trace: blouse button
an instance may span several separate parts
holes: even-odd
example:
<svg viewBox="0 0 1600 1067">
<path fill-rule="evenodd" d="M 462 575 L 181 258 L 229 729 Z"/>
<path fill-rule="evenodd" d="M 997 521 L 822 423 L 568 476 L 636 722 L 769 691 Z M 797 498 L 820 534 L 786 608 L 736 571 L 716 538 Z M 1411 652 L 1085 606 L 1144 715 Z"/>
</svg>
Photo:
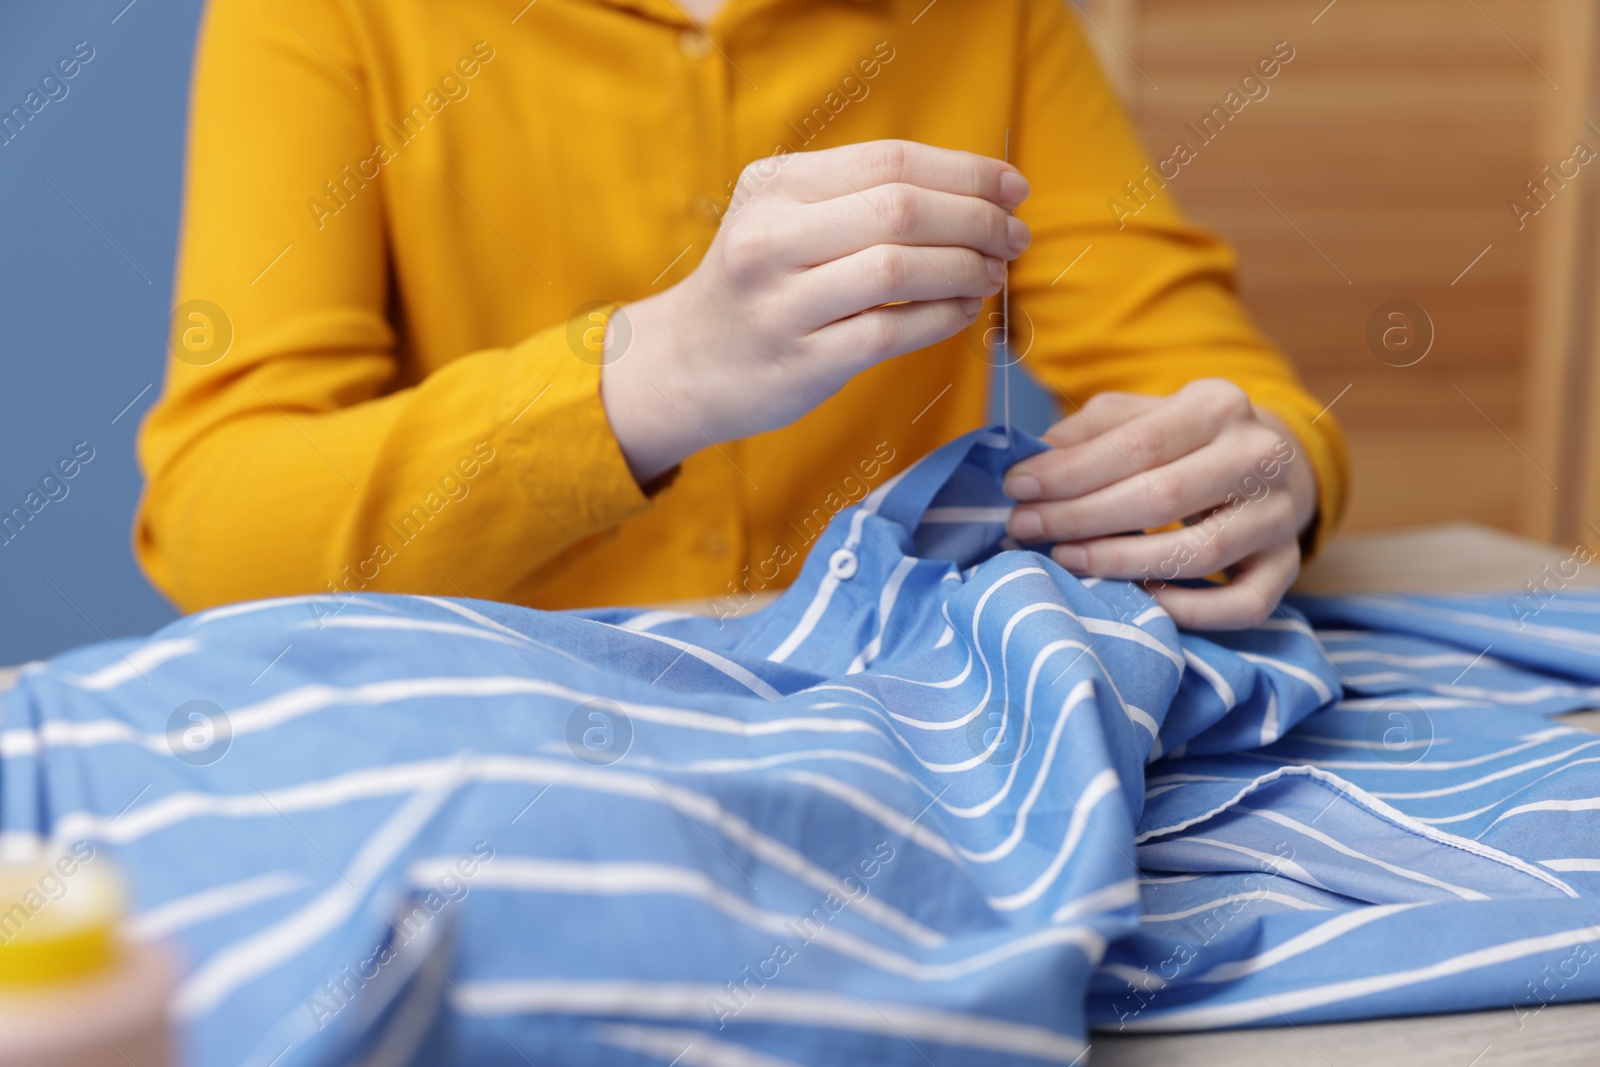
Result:
<svg viewBox="0 0 1600 1067">
<path fill-rule="evenodd" d="M 678 39 L 680 49 L 686 57 L 697 60 L 706 57 L 712 49 L 711 39 L 701 31 L 694 29 L 684 29 L 680 34 Z"/>
<path fill-rule="evenodd" d="M 710 559 L 715 560 L 721 559 L 727 552 L 727 542 L 719 530 L 712 528 L 707 528 L 702 534 L 699 540 L 699 549 L 703 555 Z"/>
<path fill-rule="evenodd" d="M 859 560 L 855 553 L 848 549 L 841 548 L 830 556 L 828 564 L 830 574 L 838 580 L 849 580 L 858 572 Z"/>
</svg>

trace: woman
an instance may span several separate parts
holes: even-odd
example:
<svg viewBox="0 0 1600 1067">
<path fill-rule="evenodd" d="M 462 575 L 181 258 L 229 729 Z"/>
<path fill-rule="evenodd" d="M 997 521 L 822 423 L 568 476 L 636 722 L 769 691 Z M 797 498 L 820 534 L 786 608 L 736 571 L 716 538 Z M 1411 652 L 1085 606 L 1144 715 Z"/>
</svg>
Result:
<svg viewBox="0 0 1600 1067">
<path fill-rule="evenodd" d="M 186 210 L 169 378 L 140 436 L 148 486 L 136 527 L 137 553 L 150 578 L 186 610 L 247 597 L 368 590 L 478 596 L 547 608 L 714 597 L 731 604 L 790 581 L 820 523 L 924 452 L 983 421 L 996 293 L 1009 270 L 1014 352 L 1074 410 L 1047 438 L 1056 448 L 1012 468 L 1010 532 L 1077 573 L 1143 579 L 1184 626 L 1239 627 L 1265 618 L 1297 572 L 1301 553 L 1339 516 L 1347 467 L 1338 430 L 1236 303 L 1228 250 L 1184 221 L 1159 185 L 1062 0 L 536 0 L 525 5 L 487 0 L 212 0 L 195 70 Z M 1236 580 L 1204 590 L 1162 583 L 1221 571 Z M 1140 190 L 1137 213 L 1106 206 Z"/>
</svg>

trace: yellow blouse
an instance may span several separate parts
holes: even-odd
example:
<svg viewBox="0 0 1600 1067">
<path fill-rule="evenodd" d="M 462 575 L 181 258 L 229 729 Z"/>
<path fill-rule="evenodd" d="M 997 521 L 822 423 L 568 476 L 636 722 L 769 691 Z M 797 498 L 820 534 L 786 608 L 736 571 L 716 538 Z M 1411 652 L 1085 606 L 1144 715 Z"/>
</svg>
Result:
<svg viewBox="0 0 1600 1067">
<path fill-rule="evenodd" d="M 741 168 L 761 156 L 895 136 L 999 157 L 1010 129 L 1012 158 L 1034 189 L 1021 211 L 1035 240 L 1012 270 L 1013 331 L 1027 370 L 1074 404 L 1102 389 L 1164 394 L 1197 377 L 1229 377 L 1295 430 L 1319 477 L 1323 528 L 1341 513 L 1348 464 L 1338 429 L 1238 305 L 1229 250 L 1185 220 L 1145 170 L 1148 161 L 1062 0 L 732 0 L 703 34 L 666 0 L 211 0 L 194 72 L 186 206 L 166 383 L 139 437 L 147 486 L 135 527 L 136 553 L 152 580 L 185 609 L 272 595 L 358 590 L 470 595 L 548 608 L 717 596 L 731 609 L 752 592 L 788 584 L 825 521 L 924 452 L 985 421 L 987 315 L 969 333 L 878 366 L 790 428 L 704 449 L 649 495 L 630 476 L 599 398 L 598 352 L 612 302 L 632 301 L 683 279 L 707 250 Z"/>
</svg>

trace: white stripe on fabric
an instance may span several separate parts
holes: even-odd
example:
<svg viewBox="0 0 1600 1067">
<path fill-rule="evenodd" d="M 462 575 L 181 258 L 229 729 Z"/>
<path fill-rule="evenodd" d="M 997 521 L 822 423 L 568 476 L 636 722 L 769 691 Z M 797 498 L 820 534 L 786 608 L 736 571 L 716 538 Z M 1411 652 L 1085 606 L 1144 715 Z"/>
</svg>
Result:
<svg viewBox="0 0 1600 1067">
<path fill-rule="evenodd" d="M 1600 939 L 1600 926 L 1588 926 L 1552 934 L 1529 937 L 1463 953 L 1429 965 L 1373 975 L 1303 989 L 1274 991 L 1270 997 L 1161 1013 L 1160 1017 L 1128 1022 L 1127 1030 L 1179 1030 L 1235 1026 L 1298 1012 L 1422 983 L 1547 952 L 1552 952 Z"/>
<path fill-rule="evenodd" d="M 335 706 L 373 706 L 428 697 L 485 698 L 512 696 L 546 696 L 576 705 L 597 700 L 614 704 L 636 719 L 689 730 L 753 737 L 791 733 L 868 733 L 887 738 L 875 725 L 850 718 L 798 717 L 759 721 L 664 705 L 644 704 L 574 689 L 546 681 L 514 676 L 400 678 L 343 688 L 321 685 L 299 687 L 230 713 L 233 737 L 271 729 L 296 718 Z M 177 741 L 174 735 L 139 732 L 121 720 L 107 719 L 82 721 L 50 720 L 38 731 L 21 728 L 0 732 L 0 756 L 36 752 L 39 745 L 85 747 L 121 742 L 141 746 L 158 754 L 171 754 Z"/>
<path fill-rule="evenodd" d="M 1185 784 L 1203 782 L 1222 782 L 1227 781 L 1246 782 L 1255 781 L 1250 778 L 1239 778 L 1227 776 L 1207 775 L 1181 772 L 1157 776 L 1145 779 L 1148 785 L 1160 785 L 1168 783 L 1178 783 Z"/>
<path fill-rule="evenodd" d="M 1347 603 L 1370 606 L 1404 615 L 1415 615 L 1459 624 L 1468 627 L 1476 627 L 1548 640 L 1553 643 L 1577 647 L 1589 652 L 1600 651 L 1600 635 L 1574 630 L 1570 628 L 1533 623 L 1522 620 L 1515 623 L 1486 615 L 1408 602 L 1390 597 L 1364 595 L 1347 597 Z"/>
<path fill-rule="evenodd" d="M 103 692 L 136 679 L 148 680 L 144 674 L 180 657 L 192 654 L 200 649 L 200 642 L 192 638 L 178 638 L 154 641 L 144 644 L 110 664 L 87 675 L 76 675 L 64 670 L 59 671 L 57 676 L 74 687 L 90 691 Z"/>
<path fill-rule="evenodd" d="M 1225 710 L 1232 710 L 1237 703 L 1237 697 L 1231 686 L 1221 673 L 1189 649 L 1184 649 L 1184 658 L 1186 665 L 1200 675 L 1216 692 Z"/>
<path fill-rule="evenodd" d="M 1171 825 L 1146 831 L 1135 838 L 1137 844 L 1199 825 L 1236 806 L 1246 797 L 1273 783 L 1292 778 L 1308 778 L 1336 791 L 1336 799 L 1348 800 L 1372 814 L 1401 828 L 1440 844 L 1451 846 L 1518 871 L 1555 888 L 1570 897 L 1578 897 L 1576 891 L 1562 881 L 1519 858 L 1471 839 L 1449 834 L 1399 810 L 1347 780 L 1313 767 L 1283 767 L 1252 781 L 1236 794 L 1203 813 Z M 1257 856 L 1266 855 L 1227 843 L 1200 837 L 1185 837 L 1185 841 L 1201 841 Z M 1275 866 L 1290 870 L 1300 870 L 1299 866 L 1279 857 L 1269 857 Z M 1314 881 L 1308 883 L 1324 889 L 1329 888 Z"/>
<path fill-rule="evenodd" d="M 957 855 L 954 847 L 937 833 L 882 801 L 869 792 L 827 776 L 808 771 L 780 771 L 778 777 L 802 784 L 832 796 L 888 829 L 949 860 L 956 861 Z"/>
<path fill-rule="evenodd" d="M 946 689 L 957 688 L 971 675 L 975 661 L 973 648 L 969 646 L 966 649 L 966 658 L 963 668 L 953 677 L 936 681 L 932 681 L 882 673 L 875 673 L 872 677 L 872 681 L 894 681 L 934 689 Z M 815 689 L 840 688 L 824 684 L 814 687 Z M 954 631 L 947 627 L 947 631 L 953 635 Z M 949 640 L 942 643 L 948 645 Z M 907 720 L 920 722 L 921 720 Z"/>
<path fill-rule="evenodd" d="M 1051 923 L 1065 923 L 1098 916 L 1108 912 L 1136 905 L 1140 902 L 1140 880 L 1129 878 L 1080 896 L 1062 905 L 1051 916 Z"/>
<path fill-rule="evenodd" d="M 744 667 L 721 655 L 699 646 L 660 634 L 638 631 L 638 636 L 670 646 L 706 664 L 747 689 L 754 694 L 770 701 L 779 701 L 783 696 L 768 683 Z M 613 629 L 622 629 L 611 624 L 601 624 Z"/>
<path fill-rule="evenodd" d="M 707 795 L 654 778 L 553 761 L 510 756 L 468 756 L 449 759 L 381 766 L 267 792 L 227 795 L 178 792 L 112 818 L 84 812 L 63 814 L 57 821 L 58 831 L 70 839 L 80 836 L 125 843 L 196 817 L 254 818 L 294 811 L 326 809 L 358 800 L 437 788 L 441 781 L 545 782 L 664 804 L 680 814 L 694 817 L 713 827 L 759 859 L 818 890 L 848 896 L 841 881 L 794 848 L 763 833 Z M 857 905 L 863 915 L 913 942 L 925 945 L 941 945 L 945 937 L 873 897 Z"/>
<path fill-rule="evenodd" d="M 1069 611 L 1089 633 L 1115 637 L 1133 642 L 1158 653 L 1170 662 L 1181 671 L 1184 665 L 1184 657 L 1143 629 L 1124 623 L 1096 618 L 1092 616 L 1081 616 Z"/>
<path fill-rule="evenodd" d="M 1154 972 L 1144 968 L 1136 968 L 1122 963 L 1104 963 L 1097 973 L 1111 976 L 1120 979 L 1132 989 L 1144 992 L 1151 992 L 1167 987 L 1167 981 Z"/>
<path fill-rule="evenodd" d="M 1403 751 L 1416 748 L 1428 749 L 1451 744 L 1451 739 L 1443 738 L 1405 742 L 1391 742 L 1362 739 L 1329 737 L 1313 734 L 1302 728 L 1296 730 L 1289 740 L 1295 743 L 1313 743 L 1334 747 L 1349 748 L 1379 752 Z M 1369 761 L 1349 761 L 1351 766 L 1369 769 L 1374 765 Z M 1296 758 L 1296 762 L 1326 766 L 1326 761 Z"/>
<path fill-rule="evenodd" d="M 809 637 L 825 613 L 840 582 L 830 569 L 819 581 L 817 590 L 799 621 L 789 634 L 767 658 L 776 663 L 785 662 Z M 859 545 L 866 517 L 875 512 L 882 501 L 883 495 L 908 472 L 904 472 L 869 494 L 851 517 L 848 534 L 842 546 L 842 550 L 853 550 Z"/>
<path fill-rule="evenodd" d="M 1446 796 L 1494 782 L 1530 770 L 1545 766 L 1568 757 L 1577 752 L 1600 745 L 1600 739 L 1544 757 L 1499 770 L 1487 775 L 1465 782 L 1452 784 L 1438 789 L 1410 792 L 1374 792 L 1374 796 L 1386 799 L 1421 799 Z"/>
<path fill-rule="evenodd" d="M 1334 693 L 1324 681 L 1310 670 L 1274 657 L 1246 651 L 1238 651 L 1234 653 L 1246 660 L 1272 669 L 1302 682 L 1315 691 L 1323 704 L 1334 700 Z"/>
<path fill-rule="evenodd" d="M 819 902 L 811 913 L 783 914 L 762 909 L 697 869 L 639 862 L 605 863 L 498 857 L 493 865 L 482 868 L 472 881 L 476 888 L 574 895 L 641 896 L 663 894 L 695 899 L 741 923 L 773 936 L 798 938 L 889 973 L 924 982 L 942 982 L 963 978 L 1015 957 L 1047 947 L 1073 945 L 1093 956 L 1104 950 L 1104 940 L 1087 926 L 1060 926 L 1033 931 L 963 958 L 930 964 L 874 944 L 833 924 L 835 914 Z M 418 885 L 436 884 L 439 877 L 452 870 L 453 858 L 441 858 L 413 864 L 412 879 Z M 869 899 L 842 895 L 841 913 Z"/>
<path fill-rule="evenodd" d="M 1415 763 L 1385 764 L 1381 769 L 1385 771 L 1421 771 L 1452 770 L 1479 765 L 1532 748 L 1558 738 L 1570 736 L 1574 731 L 1564 726 L 1530 735 L 1519 744 L 1478 756 L 1452 761 L 1419 761 Z M 1433 742 L 1410 742 L 1392 745 L 1381 741 L 1335 741 L 1323 738 L 1309 738 L 1297 733 L 1293 740 L 1314 740 L 1325 743 L 1392 751 L 1418 747 L 1430 748 Z M 1329 769 L 1373 770 L 1373 761 L 1302 758 L 1296 757 L 1285 761 L 1298 765 L 1306 765 Z"/>
<path fill-rule="evenodd" d="M 294 629 L 351 629 L 400 631 L 458 636 L 509 644 L 507 635 L 479 627 L 443 621 L 379 615 L 375 616 L 356 615 L 352 616 L 337 616 L 298 624 Z M 534 644 L 530 638 L 512 631 L 510 637 L 525 644 Z"/>
<path fill-rule="evenodd" d="M 1259 743 L 1263 747 L 1272 743 L 1279 738 L 1281 730 L 1276 690 L 1269 692 L 1267 706 L 1263 715 L 1258 737 Z"/>
<path fill-rule="evenodd" d="M 1373 649 L 1331 652 L 1326 657 L 1334 664 L 1343 663 L 1373 662 L 1424 669 L 1475 665 L 1502 669 L 1508 666 L 1504 661 L 1489 656 L 1458 652 L 1453 652 L 1419 655 L 1405 655 Z"/>
<path fill-rule="evenodd" d="M 534 644 L 542 648 L 560 653 L 570 659 L 574 658 L 564 651 L 534 639 L 458 602 L 444 598 L 420 595 L 417 599 L 448 611 L 473 622 L 486 629 L 520 641 Z"/>
<path fill-rule="evenodd" d="M 1106 768 L 1095 775 L 1073 806 L 1074 813 L 1055 857 L 1034 882 L 1019 892 L 1005 896 L 988 898 L 991 906 L 1001 911 L 1015 911 L 1030 905 L 1039 899 L 1061 873 L 1087 826 L 1091 813 L 1101 800 L 1109 796 L 1120 796 L 1120 781 L 1114 769 Z"/>
<path fill-rule="evenodd" d="M 1263 952 L 1246 959 L 1224 962 L 1192 978 L 1193 983 L 1213 983 L 1230 982 L 1254 974 L 1329 943 L 1349 932 L 1367 924 L 1410 909 L 1427 906 L 1429 902 L 1408 902 L 1358 908 L 1334 917 Z"/>
<path fill-rule="evenodd" d="M 1500 800 L 1465 813 L 1451 816 L 1420 819 L 1418 821 L 1434 824 L 1442 824 L 1463 821 L 1485 813 L 1507 802 L 1511 798 L 1501 798 Z M 1522 792 L 1558 774 L 1564 773 L 1582 765 L 1600 763 L 1600 756 L 1574 760 L 1552 769 L 1530 783 L 1525 784 L 1517 792 Z"/>
<path fill-rule="evenodd" d="M 879 511 L 889 495 L 917 468 L 913 465 L 899 472 L 867 495 L 862 501 L 860 506 L 864 511 L 875 514 Z"/>
<path fill-rule="evenodd" d="M 296 604 L 314 605 L 319 602 L 336 601 L 348 601 L 349 597 L 336 594 L 322 594 L 281 597 L 226 605 L 201 612 L 192 617 L 190 621 L 192 625 L 199 626 L 215 621 L 259 612 Z"/>
<path fill-rule="evenodd" d="M 1335 851 L 1378 867 L 1399 877 L 1445 890 L 1467 900 L 1486 900 L 1491 899 L 1482 892 L 1458 885 L 1391 863 L 1347 845 L 1322 831 L 1283 814 L 1265 809 L 1240 807 L 1246 814 L 1268 820 L 1306 836 Z"/>
<path fill-rule="evenodd" d="M 991 849 L 980 852 L 961 849 L 962 856 L 969 861 L 981 863 L 994 862 L 1010 855 L 1023 840 L 1029 816 L 1043 790 L 1052 769 L 1066 723 L 1078 705 L 1094 697 L 1094 689 L 1092 681 L 1082 680 L 1071 690 L 1058 711 L 1045 751 L 1030 787 L 1016 811 L 1011 832 Z M 1011 762 L 1003 789 L 982 806 L 981 814 L 985 814 L 1008 795 L 1021 759 Z M 1035 677 L 1046 655 L 1043 649 L 1032 670 Z M 1028 731 L 1025 725 L 1019 745 L 1025 744 Z M 1027 701 L 1032 704 L 1031 678 Z"/>
<path fill-rule="evenodd" d="M 948 731 L 960 729 L 971 723 L 988 705 L 990 686 L 986 685 L 985 693 L 972 711 L 959 718 L 941 722 L 928 722 L 912 719 L 890 711 L 881 701 L 864 691 L 845 686 L 815 686 L 812 691 L 835 689 L 857 693 L 883 709 L 879 714 L 886 722 L 890 718 L 928 731 Z M 1001 744 L 1004 730 L 997 730 L 995 739 L 968 759 L 954 763 L 939 763 L 926 760 L 896 731 L 892 735 L 923 768 L 939 773 L 954 773 L 969 770 L 988 761 Z M 1037 653 L 1029 677 L 1029 687 L 1024 696 L 1024 720 L 1019 744 L 1025 743 L 1031 726 L 1032 685 L 1044 661 L 1056 652 L 1066 648 L 1087 648 L 1076 641 L 1059 641 L 1046 646 Z M 987 813 L 1007 794 L 1017 771 L 1017 760 L 1007 768 L 1007 777 L 1002 789 L 988 800 L 972 807 L 962 809 L 946 806 L 945 810 L 966 818 Z M 1009 720 L 1009 706 L 1002 712 L 1002 729 Z"/>
<path fill-rule="evenodd" d="M 1408 695 L 1403 698 L 1410 707 L 1422 710 L 1481 709 L 1483 703 L 1435 696 Z M 1336 703 L 1330 710 L 1345 713 L 1364 713 L 1392 706 L 1397 697 L 1392 694 L 1367 698 L 1345 698 Z"/>
<path fill-rule="evenodd" d="M 1199 835 L 1183 837 L 1184 843 L 1196 843 L 1208 845 L 1250 857 L 1261 862 L 1263 872 L 1283 876 L 1310 886 L 1332 892 L 1329 888 L 1309 873 L 1303 866 L 1281 855 L 1267 853 L 1231 842 Z"/>
<path fill-rule="evenodd" d="M 1554 799 L 1528 803 L 1510 809 L 1498 816 L 1490 825 L 1491 827 L 1504 819 L 1524 813 L 1540 811 L 1562 811 L 1566 812 L 1595 810 L 1600 808 L 1600 798 L 1589 797 L 1570 799 Z"/>
<path fill-rule="evenodd" d="M 151 940 L 163 938 L 177 931 L 220 916 L 230 914 L 254 904 L 276 898 L 304 887 L 308 882 L 297 872 L 280 870 L 248 878 L 181 897 L 142 912 L 132 918 L 127 925 L 127 934 L 136 940 Z"/>
<path fill-rule="evenodd" d="M 1267 618 L 1256 625 L 1258 629 L 1294 632 L 1305 636 L 1321 648 L 1317 633 L 1301 620 L 1288 617 Z"/>
<path fill-rule="evenodd" d="M 739 1022 L 756 1022 L 834 1028 L 928 1041 L 1072 1063 L 1084 1051 L 1084 1044 L 1069 1035 L 1012 1020 L 946 1011 L 876 999 L 870 1002 L 825 992 L 768 987 L 742 1003 L 735 1018 Z M 705 1020 L 707 1001 L 727 997 L 727 990 L 714 984 L 660 983 L 637 981 L 586 981 L 563 979 L 550 981 L 516 980 L 466 982 L 455 989 L 452 1000 L 458 1007 L 489 1016 L 524 1014 L 585 1014 L 631 1018 L 683 1018 Z"/>
<path fill-rule="evenodd" d="M 1219 898 L 1175 912 L 1141 915 L 1141 921 L 1147 923 L 1159 923 L 1177 921 L 1240 901 L 1252 902 L 1263 901 L 1282 904 L 1296 910 L 1315 911 L 1327 911 L 1327 907 L 1274 891 L 1264 891 L 1233 894 Z"/>
<path fill-rule="evenodd" d="M 878 657 L 882 647 L 884 633 L 905 580 L 919 561 L 914 557 L 904 557 L 894 568 L 881 591 L 878 608 L 877 633 L 857 655 L 845 672 L 847 674 L 857 674 Z"/>
<path fill-rule="evenodd" d="M 1148 712 L 1126 701 L 1104 662 L 1092 646 L 1063 642 L 1054 642 L 1051 647 L 1080 647 L 1100 668 L 1103 681 L 1116 697 L 1125 715 L 1148 732 L 1157 740 L 1160 726 Z M 1041 603 L 1022 608 L 1010 618 L 1003 632 L 1001 647 L 1003 665 L 1005 651 L 1013 629 L 1024 619 L 1036 613 L 1047 612 L 1065 614 L 1086 627 L 1091 620 L 1080 617 L 1069 609 L 1053 603 Z M 1141 635 L 1144 640 L 1135 642 L 1144 645 L 1147 640 L 1165 648 L 1148 635 L 1131 627 L 1122 628 Z M 1154 759 L 1160 753 L 1158 740 L 1150 758 Z M 1177 657 L 1177 663 L 1181 672 L 1182 660 Z M 983 699 L 988 700 L 988 689 Z M 1119 633 L 1112 636 L 1127 636 Z"/>
<path fill-rule="evenodd" d="M 834 684 L 824 684 L 812 687 L 809 691 L 840 690 L 856 693 L 878 704 L 889 717 L 906 724 L 929 730 L 946 731 L 961 729 L 971 722 L 987 707 L 993 688 L 993 672 L 982 647 L 978 632 L 984 610 L 990 598 L 1002 587 L 1017 579 L 1033 574 L 1046 574 L 1041 568 L 1026 568 L 1008 573 L 997 580 L 981 595 L 974 611 L 972 648 L 985 671 L 985 687 L 982 695 L 971 711 L 958 718 L 937 720 L 915 719 L 892 711 L 878 698 L 859 688 Z M 965 770 L 983 761 L 985 756 L 968 763 L 943 765 L 923 764 L 927 767 L 949 770 Z M 1029 608 L 1018 614 L 1024 614 L 1038 608 Z M 1014 625 L 1017 616 L 1013 616 L 1009 625 Z"/>
<path fill-rule="evenodd" d="M 1347 686 L 1355 688 L 1399 684 L 1407 684 L 1438 694 L 1467 700 L 1490 701 L 1495 703 L 1513 705 L 1530 704 L 1556 697 L 1576 697 L 1595 699 L 1600 696 L 1600 687 L 1559 684 L 1549 684 L 1518 690 L 1499 690 L 1480 687 L 1433 683 L 1417 676 L 1394 672 L 1379 672 L 1369 674 L 1348 676 L 1343 680 Z"/>
<path fill-rule="evenodd" d="M 683 1067 L 801 1067 L 793 1061 L 783 1059 L 710 1036 L 705 1030 L 618 1024 L 598 1026 L 593 1033 L 599 1042 Z"/>
<path fill-rule="evenodd" d="M 451 760 L 431 788 L 416 792 L 362 844 L 339 880 L 303 907 L 265 928 L 214 953 L 183 981 L 172 995 L 171 1010 L 179 1019 L 193 1019 L 214 1009 L 240 987 L 304 951 L 348 920 L 384 871 L 420 833 L 455 790 L 460 780 L 460 760 Z"/>
<path fill-rule="evenodd" d="M 944 790 L 937 793 L 887 761 L 842 750 L 799 750 L 766 757 L 692 761 L 685 763 L 665 763 L 653 760 L 633 759 L 633 767 L 700 773 L 733 773 L 765 769 L 789 762 L 818 759 L 844 760 L 871 767 L 921 790 L 950 815 L 961 818 L 976 818 L 987 814 L 1008 796 L 1021 761 L 1015 761 L 1007 768 L 1007 778 L 1001 789 L 984 801 L 968 806 L 956 806 L 942 801 Z M 905 817 L 859 789 L 818 773 L 786 771 L 782 776 L 830 793 L 891 830 L 909 835 L 913 832 L 902 827 Z M 1063 725 L 1077 704 L 1094 696 L 1093 682 L 1086 679 L 1075 685 L 1063 702 L 1034 783 L 1015 817 L 1024 822 L 1052 768 Z M 923 841 L 919 835 L 932 833 L 920 824 L 914 828 L 918 841 L 937 853 L 954 858 L 958 850 L 962 858 L 974 862 L 993 862 L 1011 853 L 1021 835 L 1020 829 L 1014 829 L 1002 846 L 982 853 L 970 851 L 939 838 Z M 1047 645 L 1036 658 L 1034 676 L 1053 648 Z M 1062 645 L 1081 647 L 1078 642 L 1057 642 Z"/>
<path fill-rule="evenodd" d="M 786 751 L 763 757 L 731 757 L 675 762 L 628 754 L 629 767 L 696 774 L 731 774 L 766 769 L 790 763 L 818 760 L 852 763 L 878 771 L 895 780 L 917 788 L 930 798 L 937 794 L 904 769 L 882 758 L 842 749 L 801 749 Z M 553 742 L 547 751 L 558 752 L 566 750 L 564 742 Z"/>
<path fill-rule="evenodd" d="M 648 631 L 656 626 L 699 617 L 689 612 L 665 610 L 644 611 L 617 625 L 621 629 L 632 631 Z"/>
</svg>

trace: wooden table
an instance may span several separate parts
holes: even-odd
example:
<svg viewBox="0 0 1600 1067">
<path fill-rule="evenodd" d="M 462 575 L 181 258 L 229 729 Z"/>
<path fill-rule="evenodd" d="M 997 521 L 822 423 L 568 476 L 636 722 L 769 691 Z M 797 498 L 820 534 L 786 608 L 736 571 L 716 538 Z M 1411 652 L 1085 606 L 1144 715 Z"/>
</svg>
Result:
<svg viewBox="0 0 1600 1067">
<path fill-rule="evenodd" d="M 1096 1032 L 1088 1059 L 1097 1067 L 1390 1067 L 1502 1067 L 1513 1064 L 1600 1066 L 1600 1003 L 1548 1007 L 1520 1018 L 1510 1007 L 1493 1011 L 1357 1022 L 1198 1033 L 1131 1036 Z M 1306 593 L 1401 592 L 1515 592 L 1567 557 L 1565 551 L 1475 525 L 1457 524 L 1334 539 L 1321 558 L 1308 567 L 1295 588 Z M 1600 710 L 1561 717 L 1563 721 L 1600 733 Z M 1600 586 L 1599 560 L 1578 572 L 1574 586 Z M 17 668 L 0 668 L 0 690 L 13 683 Z"/>
</svg>

